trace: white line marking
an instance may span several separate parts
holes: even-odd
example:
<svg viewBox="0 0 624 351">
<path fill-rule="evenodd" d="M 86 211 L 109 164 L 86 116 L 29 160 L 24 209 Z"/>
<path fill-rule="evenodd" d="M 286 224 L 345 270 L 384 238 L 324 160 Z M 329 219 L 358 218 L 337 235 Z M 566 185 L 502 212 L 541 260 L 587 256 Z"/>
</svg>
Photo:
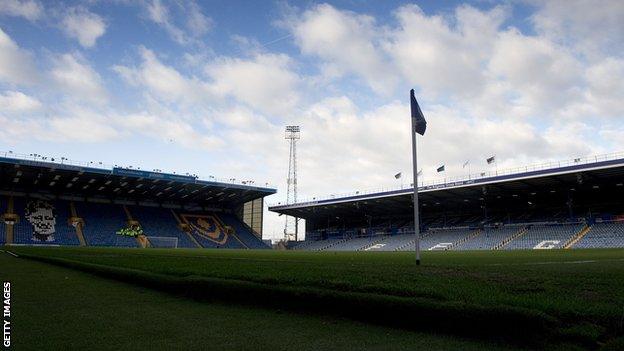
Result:
<svg viewBox="0 0 624 351">
<path fill-rule="evenodd" d="M 7 251 L 3 251 L 13 256 L 14 257 L 19 257 L 18 255 L 10 251 L 6 250 Z"/>
</svg>

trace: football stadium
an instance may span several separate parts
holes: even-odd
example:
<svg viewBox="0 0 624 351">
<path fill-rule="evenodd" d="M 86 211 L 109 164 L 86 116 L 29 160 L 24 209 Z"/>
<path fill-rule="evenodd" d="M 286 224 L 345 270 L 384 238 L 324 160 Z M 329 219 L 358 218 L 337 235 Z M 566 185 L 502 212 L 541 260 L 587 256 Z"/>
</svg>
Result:
<svg viewBox="0 0 624 351">
<path fill-rule="evenodd" d="M 620 248 L 624 247 L 624 154 L 620 153 L 535 165 L 468 176 L 459 179 L 439 181 L 419 187 L 422 240 L 423 250 L 482 250 Z M 289 248 L 294 250 L 331 251 L 415 251 L 414 224 L 412 197 L 413 188 L 374 193 L 356 193 L 341 197 L 320 198 L 298 203 L 270 207 L 270 211 L 305 219 L 306 223 L 306 241 L 289 243 Z"/>
<path fill-rule="evenodd" d="M 111 169 L 10 155 L 1 158 L 3 224 L 0 231 L 5 253 L 0 258 L 16 301 L 11 320 L 16 348 L 48 347 L 108 349 L 107 339 L 120 348 L 204 348 L 206 342 L 223 348 L 354 349 L 412 349 L 424 344 L 426 349 L 620 349 L 623 311 L 618 308 L 624 300 L 624 242 L 623 199 L 624 159 L 621 153 L 583 158 L 421 185 L 420 195 L 422 266 L 415 266 L 411 189 L 335 196 L 270 207 L 272 211 L 306 220 L 305 240 L 274 245 L 262 241 L 262 201 L 276 189 L 202 179 L 192 176 L 115 167 Z M 31 333 L 52 324 L 54 333 Z M 328 326 L 337 337 L 328 337 Z M 258 328 L 258 322 L 273 325 Z"/>
<path fill-rule="evenodd" d="M 247 1 L 211 2 L 192 0 L 81 1 L 0 0 L 0 151 L 0 195 L 0 279 L 2 283 L 2 350 L 476 350 L 624 351 L 624 6 L 622 1 L 407 1 Z"/>
<path fill-rule="evenodd" d="M 114 167 L 109 169 L 59 163 L 46 160 L 28 159 L 26 155 L 21 159 L 0 157 L 1 171 L 4 180 L 0 207 L 6 227 L 2 227 L 0 242 L 10 245 L 57 245 L 124 247 L 268 249 L 268 245 L 262 242 L 263 197 L 277 192 L 273 189 L 240 184 L 201 180 L 192 175 L 181 175 L 135 169 Z"/>
</svg>

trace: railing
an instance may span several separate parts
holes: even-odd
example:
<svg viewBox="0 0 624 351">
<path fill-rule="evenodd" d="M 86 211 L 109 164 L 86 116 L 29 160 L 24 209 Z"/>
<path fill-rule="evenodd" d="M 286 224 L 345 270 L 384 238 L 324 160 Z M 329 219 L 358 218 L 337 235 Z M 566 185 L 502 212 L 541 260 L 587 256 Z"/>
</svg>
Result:
<svg viewBox="0 0 624 351">
<path fill-rule="evenodd" d="M 11 151 L 0 151 L 0 156 L 3 157 L 35 162 L 36 163 L 49 163 L 72 166 L 93 168 L 112 172 L 112 168 L 119 168 L 157 173 L 166 173 L 174 175 L 181 175 L 194 177 L 199 180 L 207 181 L 240 185 L 255 186 L 269 188 L 275 188 L 269 183 L 258 183 L 252 180 L 238 180 L 234 178 L 220 178 L 210 175 L 203 177 L 196 174 L 184 173 L 177 173 L 173 171 L 169 172 L 164 172 L 160 169 L 142 169 L 139 167 L 108 164 L 100 161 L 80 161 L 69 159 L 65 157 L 58 157 L 44 156 L 36 153 L 28 154 L 22 154 Z"/>
<path fill-rule="evenodd" d="M 512 175 L 525 173 L 559 168 L 571 166 L 575 166 L 615 160 L 624 159 L 624 152 L 618 152 L 616 153 L 604 154 L 600 155 L 570 159 L 562 161 L 540 163 L 521 167 L 517 167 L 476 173 L 460 176 L 440 178 L 430 181 L 419 182 L 419 189 L 436 186 L 445 187 L 449 186 L 455 183 L 488 178 Z M 366 189 L 366 190 L 313 197 L 308 197 L 294 203 L 281 202 L 269 204 L 269 207 L 278 206 L 300 205 L 317 202 L 322 200 L 339 199 L 347 197 L 367 195 L 388 192 L 404 190 L 409 190 L 413 188 L 413 183 L 408 186 L 401 185 L 400 187 L 394 186 L 388 186 Z"/>
</svg>

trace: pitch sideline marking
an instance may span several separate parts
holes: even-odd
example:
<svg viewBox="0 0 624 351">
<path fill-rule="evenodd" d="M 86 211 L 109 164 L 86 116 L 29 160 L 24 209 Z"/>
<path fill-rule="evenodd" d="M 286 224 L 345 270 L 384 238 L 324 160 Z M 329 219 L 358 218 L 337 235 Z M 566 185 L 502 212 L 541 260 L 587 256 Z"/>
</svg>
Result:
<svg viewBox="0 0 624 351">
<path fill-rule="evenodd" d="M 497 266 L 520 265 L 539 265 L 562 264 L 582 264 L 587 263 L 610 262 L 617 262 L 624 261 L 624 257 L 623 259 L 614 259 L 592 260 L 588 260 L 566 261 L 549 261 L 537 262 L 515 263 L 501 263 L 485 264 L 485 266 Z"/>
<path fill-rule="evenodd" d="M 6 250 L 0 250 L 1 251 L 11 255 L 14 257 L 18 257 L 20 256 L 10 251 Z"/>
</svg>

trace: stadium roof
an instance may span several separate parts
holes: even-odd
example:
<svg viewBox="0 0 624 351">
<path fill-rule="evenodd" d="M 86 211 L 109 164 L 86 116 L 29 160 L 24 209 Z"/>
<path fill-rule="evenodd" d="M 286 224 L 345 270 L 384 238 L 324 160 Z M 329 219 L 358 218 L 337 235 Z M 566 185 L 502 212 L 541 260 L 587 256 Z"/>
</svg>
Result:
<svg viewBox="0 0 624 351">
<path fill-rule="evenodd" d="M 519 168 L 514 170 L 494 172 L 476 177 L 469 177 L 451 181 L 430 183 L 419 187 L 420 203 L 423 207 L 438 205 L 458 205 L 477 202 L 483 199 L 484 193 L 496 198 L 507 197 L 514 198 L 526 193 L 534 195 L 540 192 L 552 197 L 556 193 L 564 190 L 603 189 L 609 185 L 623 190 L 624 172 L 624 153 L 587 158 L 578 158 L 573 160 Z M 401 189 L 367 193 L 357 193 L 345 196 L 324 198 L 292 204 L 270 206 L 268 210 L 305 219 L 344 215 L 355 215 L 363 213 L 371 215 L 388 213 L 394 211 L 404 211 L 412 207 L 413 187 Z"/>
<path fill-rule="evenodd" d="M 118 167 L 107 169 L 81 165 L 52 162 L 34 159 L 30 160 L 10 157 L 0 157 L 0 190 L 6 192 L 33 194 L 48 194 L 56 196 L 72 196 L 86 198 L 96 198 L 112 200 L 124 200 L 138 202 L 151 202 L 184 205 L 213 206 L 236 206 L 255 199 L 273 194 L 277 191 L 271 188 L 228 182 L 199 180 L 197 176 L 165 173 Z"/>
</svg>

